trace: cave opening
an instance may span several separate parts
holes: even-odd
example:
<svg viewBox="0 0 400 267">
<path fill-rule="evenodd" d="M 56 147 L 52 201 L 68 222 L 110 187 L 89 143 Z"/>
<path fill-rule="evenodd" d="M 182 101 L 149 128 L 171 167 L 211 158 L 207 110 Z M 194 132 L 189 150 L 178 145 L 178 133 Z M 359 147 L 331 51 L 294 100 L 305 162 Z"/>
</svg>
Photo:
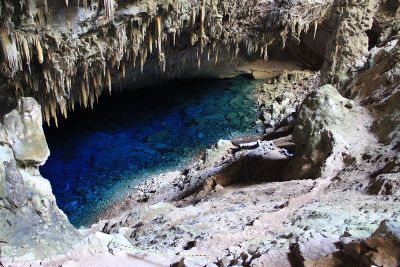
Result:
<svg viewBox="0 0 400 267">
<path fill-rule="evenodd" d="M 46 138 L 51 151 L 51 156 L 41 170 L 44 177 L 50 180 L 58 205 L 67 215 L 72 223 L 77 227 L 90 224 L 104 208 L 121 199 L 137 184 L 158 173 L 182 169 L 200 156 L 200 152 L 214 144 L 220 139 L 235 139 L 262 134 L 262 127 L 256 123 L 257 111 L 254 89 L 263 81 L 254 80 L 247 76 L 240 76 L 235 78 L 223 79 L 180 80 L 137 90 L 127 90 L 130 86 L 119 92 L 115 92 L 110 96 L 103 94 L 93 110 L 79 108 L 72 112 L 67 119 L 62 119 L 59 123 L 59 127 L 45 126 Z"/>
</svg>

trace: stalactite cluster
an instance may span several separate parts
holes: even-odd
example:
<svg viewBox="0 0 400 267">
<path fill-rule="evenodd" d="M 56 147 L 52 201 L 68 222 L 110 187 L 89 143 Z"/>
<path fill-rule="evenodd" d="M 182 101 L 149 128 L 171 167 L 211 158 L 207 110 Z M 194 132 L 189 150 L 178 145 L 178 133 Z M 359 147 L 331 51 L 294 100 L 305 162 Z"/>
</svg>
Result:
<svg viewBox="0 0 400 267">
<path fill-rule="evenodd" d="M 301 32 L 307 32 L 312 24 L 315 34 L 318 24 L 329 3 L 314 7 L 309 14 L 294 20 L 290 17 L 296 14 L 277 4 L 263 1 L 215 0 L 185 1 L 181 0 L 155 1 L 124 1 L 104 0 L 100 3 L 84 0 L 77 3 L 79 7 L 72 7 L 68 0 L 64 4 L 64 11 L 73 8 L 83 8 L 88 14 L 92 10 L 100 10 L 96 14 L 83 21 L 90 25 L 75 34 L 77 38 L 65 38 L 62 30 L 55 30 L 45 22 L 54 10 L 49 11 L 50 7 L 46 0 L 41 7 L 39 1 L 31 0 L 23 1 L 19 8 L 24 25 L 34 25 L 38 28 L 34 31 L 31 26 L 18 26 L 13 23 L 15 13 L 5 14 L 6 9 L 17 12 L 16 1 L 6 0 L 0 5 L 1 13 L 0 41 L 2 54 L 2 75 L 7 77 L 7 83 L 15 88 L 17 95 L 32 94 L 37 97 L 42 105 L 44 118 L 49 124 L 52 117 L 57 125 L 57 114 L 64 115 L 78 103 L 85 107 L 93 105 L 105 87 L 111 92 L 114 82 L 125 78 L 128 68 L 130 77 L 142 73 L 149 58 L 158 60 L 158 72 L 167 77 L 176 77 L 195 67 L 200 68 L 204 60 L 218 64 L 220 54 L 229 55 L 233 60 L 240 54 L 256 56 L 268 60 L 268 47 L 276 45 L 282 41 L 283 48 L 288 37 L 293 36 L 300 40 Z M 140 12 L 129 14 L 119 15 L 118 10 L 127 10 L 136 6 Z M 181 52 L 182 47 L 193 46 L 195 54 Z M 241 23 L 246 16 L 252 18 L 248 24 Z M 281 21 L 276 25 L 268 24 L 264 21 Z M 265 15 L 265 4 L 272 11 Z M 295 23 L 282 25 L 285 20 Z M 44 35 L 42 28 L 48 29 Z M 173 57 L 180 54 L 179 58 Z"/>
</svg>

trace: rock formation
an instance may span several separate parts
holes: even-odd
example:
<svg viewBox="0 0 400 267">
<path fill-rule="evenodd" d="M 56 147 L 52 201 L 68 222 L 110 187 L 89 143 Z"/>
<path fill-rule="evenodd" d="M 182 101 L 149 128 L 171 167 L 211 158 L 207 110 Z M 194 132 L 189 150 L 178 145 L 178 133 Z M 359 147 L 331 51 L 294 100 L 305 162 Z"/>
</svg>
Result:
<svg viewBox="0 0 400 267">
<path fill-rule="evenodd" d="M 234 0 L 92 1 L 2 0 L 0 4 L 0 114 L 3 118 L 0 127 L 0 266 L 83 266 L 87 265 L 188 266 L 400 266 L 399 213 L 400 157 L 400 5 L 398 0 L 334 0 L 330 1 L 268 0 L 238 1 Z M 259 122 L 265 127 L 265 135 L 252 140 L 220 140 L 190 167 L 153 177 L 135 188 L 124 201 L 108 209 L 90 229 L 75 229 L 57 206 L 49 182 L 40 175 L 38 167 L 46 162 L 49 152 L 42 127 L 42 119 L 47 122 L 74 109 L 75 104 L 92 107 L 102 91 L 110 91 L 127 83 L 135 83 L 138 87 L 163 79 L 210 76 L 225 77 L 244 72 L 269 78 L 259 90 Z"/>
<path fill-rule="evenodd" d="M 170 78 L 193 75 L 199 69 L 206 74 L 215 76 L 219 72 L 226 74 L 236 70 L 230 66 L 233 60 L 237 66 L 242 62 L 251 61 L 251 57 L 268 59 L 268 52 L 279 51 L 271 55 L 279 57 L 281 47 L 286 45 L 286 40 L 298 42 L 309 30 L 315 33 L 331 5 L 331 0 L 326 3 L 311 1 L 294 5 L 290 2 L 254 1 L 125 1 L 121 4 L 117 1 L 94 1 L 70 2 L 24 1 L 19 4 L 6 0 L 1 6 L 2 82 L 1 92 L 6 101 L 11 103 L 21 95 L 35 96 L 43 106 L 43 115 L 47 122 L 58 114 L 67 115 L 67 109 L 73 109 L 75 102 L 85 106 L 92 106 L 104 87 L 111 90 L 114 83 L 123 78 L 130 83 L 138 78 L 138 86 L 142 86 L 150 78 L 159 77 Z M 245 17 L 250 18 L 244 23 L 240 23 Z M 310 62 L 303 63 L 304 65 L 317 64 Z M 307 9 L 311 10 L 306 14 L 302 12 Z"/>
<path fill-rule="evenodd" d="M 39 257 L 47 257 L 57 252 L 65 251 L 72 243 L 77 241 L 79 234 L 69 223 L 67 217 L 57 208 L 55 199 L 49 182 L 40 175 L 38 167 L 48 159 L 49 152 L 42 127 L 42 115 L 40 105 L 32 98 L 21 98 L 16 109 L 5 116 L 4 124 L 0 124 L 0 214 L 1 257 L 22 257 L 26 260 L 33 260 Z"/>
</svg>

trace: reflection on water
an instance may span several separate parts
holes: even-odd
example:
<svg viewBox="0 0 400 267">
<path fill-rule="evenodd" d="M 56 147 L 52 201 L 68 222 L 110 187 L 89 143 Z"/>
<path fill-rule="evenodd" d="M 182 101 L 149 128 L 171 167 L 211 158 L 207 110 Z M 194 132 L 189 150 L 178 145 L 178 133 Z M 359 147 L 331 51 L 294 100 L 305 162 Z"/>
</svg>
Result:
<svg viewBox="0 0 400 267">
<path fill-rule="evenodd" d="M 106 206 L 122 197 L 127 190 L 149 176 L 165 171 L 181 168 L 188 163 L 202 150 L 222 139 L 226 139 L 255 133 L 256 129 L 255 123 L 256 115 L 255 99 L 252 92 L 258 82 L 241 77 L 227 80 L 194 80 L 177 82 L 158 88 L 148 88 L 138 91 L 127 91 L 110 96 L 103 96 L 93 110 L 79 110 L 70 115 L 68 119 L 61 122 L 58 129 L 52 127 L 45 129 L 51 155 L 45 166 L 41 168 L 42 175 L 50 180 L 59 206 L 68 216 L 71 222 L 76 226 L 84 225 Z"/>
</svg>

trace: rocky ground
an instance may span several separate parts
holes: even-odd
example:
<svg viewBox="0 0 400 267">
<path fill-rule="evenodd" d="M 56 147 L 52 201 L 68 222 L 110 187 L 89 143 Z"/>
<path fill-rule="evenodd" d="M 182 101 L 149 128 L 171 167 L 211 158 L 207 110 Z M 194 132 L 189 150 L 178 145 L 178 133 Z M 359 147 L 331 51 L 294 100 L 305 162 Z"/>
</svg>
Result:
<svg viewBox="0 0 400 267">
<path fill-rule="evenodd" d="M 156 257 L 164 257 L 170 264 L 177 262 L 183 266 L 203 266 L 211 262 L 219 266 L 243 265 L 262 266 L 336 266 L 340 265 L 353 266 L 374 264 L 378 266 L 395 266 L 399 264 L 398 234 L 399 228 L 398 181 L 400 177 L 398 153 L 391 146 L 381 145 L 370 130 L 374 121 L 368 109 L 351 100 L 341 97 L 333 86 L 324 86 L 311 93 L 303 103 L 294 127 L 293 138 L 286 136 L 273 140 L 241 144 L 222 141 L 206 152 L 204 157 L 197 165 L 184 172 L 177 172 L 158 177 L 142 185 L 122 207 L 128 210 L 118 218 L 101 223 L 98 227 L 107 233 L 119 233 L 125 236 L 135 249 L 141 249 Z M 294 156 L 278 147 L 290 146 L 293 140 L 298 147 L 303 141 L 305 147 Z M 117 214 L 122 211 L 116 206 L 111 214 Z M 314 176 L 318 179 L 303 179 Z"/>
</svg>

